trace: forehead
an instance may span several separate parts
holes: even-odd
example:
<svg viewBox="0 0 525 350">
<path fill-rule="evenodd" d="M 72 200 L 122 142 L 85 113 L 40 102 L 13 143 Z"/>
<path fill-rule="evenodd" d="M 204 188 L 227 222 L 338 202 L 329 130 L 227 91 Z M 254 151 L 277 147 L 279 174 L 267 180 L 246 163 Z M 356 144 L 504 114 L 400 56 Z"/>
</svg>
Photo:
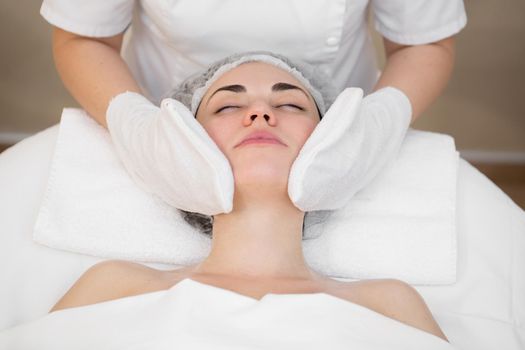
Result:
<svg viewBox="0 0 525 350">
<path fill-rule="evenodd" d="M 233 83 L 244 85 L 248 88 L 251 84 L 255 84 L 259 85 L 264 84 L 273 85 L 276 81 L 284 82 L 288 82 L 303 88 L 305 87 L 290 73 L 274 65 L 263 62 L 246 62 L 228 71 L 218 78 L 208 89 L 207 93 L 214 91 L 214 88 Z"/>
</svg>

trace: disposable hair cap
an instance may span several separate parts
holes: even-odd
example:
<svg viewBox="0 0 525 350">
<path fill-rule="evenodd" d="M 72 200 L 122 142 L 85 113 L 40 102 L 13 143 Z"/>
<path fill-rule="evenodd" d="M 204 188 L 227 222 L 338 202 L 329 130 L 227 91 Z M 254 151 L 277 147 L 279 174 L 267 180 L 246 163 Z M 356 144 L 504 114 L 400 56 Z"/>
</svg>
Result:
<svg viewBox="0 0 525 350">
<path fill-rule="evenodd" d="M 313 98 L 322 117 L 336 97 L 333 85 L 332 85 L 328 76 L 318 68 L 303 61 L 291 59 L 282 55 L 266 51 L 248 51 L 250 52 L 236 53 L 213 63 L 209 67 L 203 71 L 198 72 L 188 77 L 173 90 L 167 96 L 177 100 L 186 106 L 192 113 L 195 116 L 201 101 L 206 92 L 213 83 L 225 73 L 242 64 L 248 62 L 264 62 L 273 65 L 286 71 L 292 75 L 306 88 Z"/>
</svg>

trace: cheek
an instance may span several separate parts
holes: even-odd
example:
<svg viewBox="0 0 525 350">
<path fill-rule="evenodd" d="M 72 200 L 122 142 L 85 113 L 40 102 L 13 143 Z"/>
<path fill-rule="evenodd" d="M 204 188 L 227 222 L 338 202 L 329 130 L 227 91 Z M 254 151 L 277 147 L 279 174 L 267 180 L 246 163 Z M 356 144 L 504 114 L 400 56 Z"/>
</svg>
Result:
<svg viewBox="0 0 525 350">
<path fill-rule="evenodd" d="M 318 124 L 319 122 L 315 120 L 309 120 L 296 127 L 296 131 L 295 133 L 298 141 L 298 145 L 302 148 L 304 144 L 310 136 Z"/>
<path fill-rule="evenodd" d="M 209 122 L 202 125 L 210 137 L 224 154 L 227 154 L 227 149 L 230 144 L 233 137 L 232 133 L 232 128 L 227 125 L 227 124 L 223 122 L 221 123 Z"/>
</svg>

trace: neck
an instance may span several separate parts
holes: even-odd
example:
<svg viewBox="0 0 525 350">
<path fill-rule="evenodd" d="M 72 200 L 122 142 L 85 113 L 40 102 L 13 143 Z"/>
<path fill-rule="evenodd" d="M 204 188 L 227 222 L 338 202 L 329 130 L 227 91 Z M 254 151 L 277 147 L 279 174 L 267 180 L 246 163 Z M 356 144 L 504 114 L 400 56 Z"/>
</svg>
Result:
<svg viewBox="0 0 525 350">
<path fill-rule="evenodd" d="M 287 194 L 278 200 L 273 196 L 262 197 L 258 195 L 257 200 L 236 195 L 232 212 L 214 216 L 212 246 L 210 255 L 194 269 L 194 273 L 226 276 L 234 278 L 259 279 L 263 278 L 274 279 L 311 279 L 316 275 L 308 266 L 304 258 L 302 247 L 302 229 L 304 213 L 294 206 Z"/>
</svg>

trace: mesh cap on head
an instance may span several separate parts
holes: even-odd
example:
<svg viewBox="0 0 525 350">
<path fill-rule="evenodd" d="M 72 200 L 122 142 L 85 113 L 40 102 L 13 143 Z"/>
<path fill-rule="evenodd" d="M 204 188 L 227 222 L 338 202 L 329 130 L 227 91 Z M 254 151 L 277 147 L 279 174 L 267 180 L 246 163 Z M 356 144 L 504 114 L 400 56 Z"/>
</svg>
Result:
<svg viewBox="0 0 525 350">
<path fill-rule="evenodd" d="M 195 115 L 202 99 L 209 87 L 226 72 L 246 62 L 264 62 L 273 65 L 290 73 L 306 88 L 313 98 L 319 110 L 321 119 L 335 98 L 335 92 L 328 76 L 316 67 L 302 61 L 292 60 L 282 55 L 266 51 L 249 51 L 251 52 L 236 53 L 213 63 L 205 70 L 196 73 L 188 77 L 166 96 L 177 100 L 183 104 Z"/>
</svg>

